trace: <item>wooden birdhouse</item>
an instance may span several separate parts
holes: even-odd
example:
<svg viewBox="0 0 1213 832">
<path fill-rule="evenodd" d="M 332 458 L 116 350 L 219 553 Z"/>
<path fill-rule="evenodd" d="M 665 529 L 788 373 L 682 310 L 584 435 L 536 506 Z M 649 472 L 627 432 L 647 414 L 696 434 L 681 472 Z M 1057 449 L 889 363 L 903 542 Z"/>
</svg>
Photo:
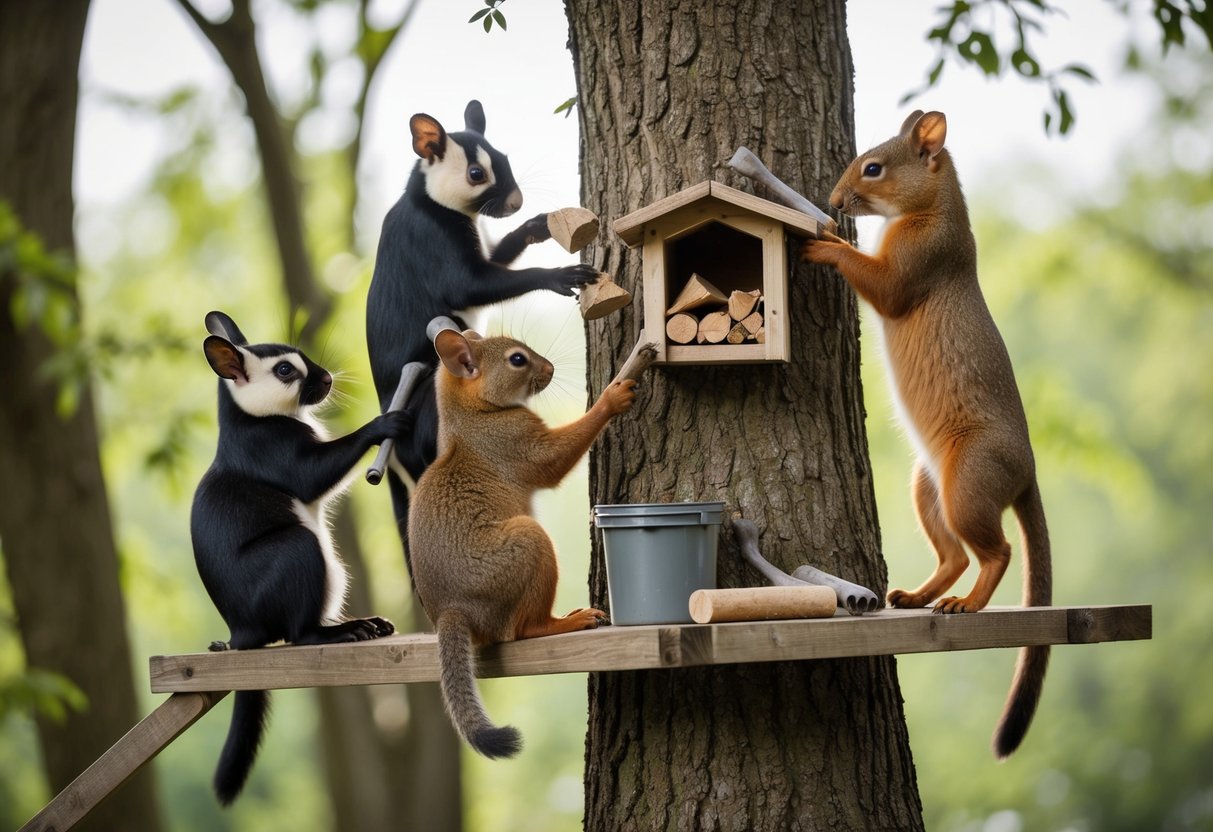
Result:
<svg viewBox="0 0 1213 832">
<path fill-rule="evenodd" d="M 614 221 L 613 228 L 630 248 L 641 247 L 644 296 L 644 328 L 648 338 L 659 343 L 657 362 L 669 364 L 747 363 L 790 360 L 790 322 L 788 314 L 788 235 L 817 236 L 819 225 L 813 217 L 713 181 L 705 181 Z"/>
</svg>

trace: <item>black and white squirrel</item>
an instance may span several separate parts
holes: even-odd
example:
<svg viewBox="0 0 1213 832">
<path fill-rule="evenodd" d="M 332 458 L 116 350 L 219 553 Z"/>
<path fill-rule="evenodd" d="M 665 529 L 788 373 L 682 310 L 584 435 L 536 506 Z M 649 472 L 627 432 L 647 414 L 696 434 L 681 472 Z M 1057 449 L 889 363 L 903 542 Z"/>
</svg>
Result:
<svg viewBox="0 0 1213 832">
<path fill-rule="evenodd" d="M 215 459 L 196 490 L 191 515 L 191 535 L 196 564 L 204 586 L 230 630 L 230 642 L 213 642 L 211 650 L 257 648 L 280 640 L 295 644 L 321 644 L 372 639 L 394 633 L 392 622 L 378 617 L 347 619 L 342 614 L 349 576 L 331 541 L 325 508 L 342 491 L 364 452 L 387 438 L 401 438 L 409 430 L 410 417 L 398 411 L 382 415 L 345 437 L 329 440 L 310 410 L 326 398 L 333 384 L 331 375 L 296 348 L 279 344 L 249 344 L 230 317 L 218 311 L 207 314 L 204 354 L 218 377 L 219 438 Z M 255 757 L 264 727 L 269 699 L 266 691 L 236 692 L 231 726 L 213 781 L 220 803 L 229 805 L 241 791 Z"/>
<path fill-rule="evenodd" d="M 465 131 L 449 133 L 432 117 L 420 112 L 410 119 L 413 149 L 420 158 L 413 169 L 405 191 L 384 219 L 367 306 L 367 342 L 373 377 L 382 410 L 387 408 L 405 364 L 418 361 L 435 368 L 437 361 L 425 329 L 432 318 L 450 316 L 460 328 L 467 328 L 466 311 L 544 289 L 567 295 L 598 278 L 596 269 L 588 265 L 513 270 L 507 268 L 530 244 L 550 239 L 546 213 L 538 215 L 504 237 L 486 258 L 477 226 L 477 216 L 508 217 L 520 209 L 523 199 L 506 155 L 492 147 L 484 137 L 485 117 L 480 102 L 473 100 L 465 107 Z M 407 528 L 408 498 L 405 476 L 415 482 L 436 456 L 437 418 L 432 371 L 419 382 L 406 407 L 415 420 L 412 436 L 396 444 L 389 480 L 399 529 L 403 539 Z"/>
</svg>

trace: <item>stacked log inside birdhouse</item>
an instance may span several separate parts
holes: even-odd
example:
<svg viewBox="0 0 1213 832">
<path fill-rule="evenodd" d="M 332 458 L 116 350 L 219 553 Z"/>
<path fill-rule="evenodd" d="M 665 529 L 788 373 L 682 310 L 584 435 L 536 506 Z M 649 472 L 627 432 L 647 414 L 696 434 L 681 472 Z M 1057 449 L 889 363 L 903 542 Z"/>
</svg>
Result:
<svg viewBox="0 0 1213 832">
<path fill-rule="evenodd" d="M 667 311 L 666 333 L 670 341 L 679 344 L 719 344 L 766 343 L 761 290 L 733 291 L 727 295 L 698 274 L 693 274 Z"/>
</svg>

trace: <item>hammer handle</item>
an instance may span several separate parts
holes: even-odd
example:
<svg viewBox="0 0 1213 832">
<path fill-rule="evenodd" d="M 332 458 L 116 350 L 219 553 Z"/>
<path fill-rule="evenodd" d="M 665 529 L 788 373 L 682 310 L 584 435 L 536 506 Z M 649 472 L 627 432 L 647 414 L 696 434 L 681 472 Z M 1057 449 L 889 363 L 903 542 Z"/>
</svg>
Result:
<svg viewBox="0 0 1213 832">
<path fill-rule="evenodd" d="M 400 410 L 406 403 L 410 394 L 426 368 L 425 364 L 421 362 L 410 362 L 402 368 L 400 378 L 396 389 L 385 413 Z M 392 453 L 394 449 L 394 439 L 389 438 L 380 444 L 378 452 L 371 466 L 367 469 L 366 478 L 371 485 L 377 485 L 382 480 Z"/>
</svg>

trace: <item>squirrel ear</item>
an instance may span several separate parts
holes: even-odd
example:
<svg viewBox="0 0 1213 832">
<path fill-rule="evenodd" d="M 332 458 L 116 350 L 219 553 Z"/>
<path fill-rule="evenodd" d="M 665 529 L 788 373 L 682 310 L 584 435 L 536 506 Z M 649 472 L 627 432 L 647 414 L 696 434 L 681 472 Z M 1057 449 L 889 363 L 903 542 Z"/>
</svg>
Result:
<svg viewBox="0 0 1213 832">
<path fill-rule="evenodd" d="M 470 341 L 482 341 L 484 336 L 471 329 L 465 329 L 462 334 L 464 337 Z"/>
<path fill-rule="evenodd" d="M 482 105 L 478 100 L 470 100 L 465 110 L 465 129 L 479 133 L 483 135 L 486 127 L 486 120 Z"/>
<path fill-rule="evenodd" d="M 434 347 L 445 368 L 455 376 L 470 379 L 479 376 L 479 364 L 473 353 L 471 343 L 463 334 L 449 329 L 444 329 L 437 334 L 434 339 Z"/>
<path fill-rule="evenodd" d="M 410 120 L 410 129 L 412 136 L 412 144 L 414 152 L 424 160 L 431 162 L 436 158 L 441 160 L 445 154 L 446 144 L 446 132 L 438 121 L 425 113 L 417 113 Z"/>
<path fill-rule="evenodd" d="M 209 364 L 217 375 L 222 378 L 234 381 L 238 384 L 246 383 L 248 379 L 244 366 L 243 355 L 237 347 L 223 337 L 216 335 L 212 335 L 204 340 L 204 352 Z"/>
<path fill-rule="evenodd" d="M 923 115 L 923 110 L 915 110 L 904 120 L 899 130 L 899 135 L 908 135 L 917 122 Z"/>
<path fill-rule="evenodd" d="M 236 345 L 247 345 L 247 340 L 232 319 L 224 313 L 219 311 L 212 311 L 206 315 L 204 321 L 207 331 L 212 335 L 218 336 Z"/>
<path fill-rule="evenodd" d="M 911 137 L 918 148 L 920 156 L 924 156 L 927 160 L 932 160 L 943 149 L 946 136 L 946 116 L 942 113 L 935 110 L 922 116 L 913 127 Z"/>
</svg>

